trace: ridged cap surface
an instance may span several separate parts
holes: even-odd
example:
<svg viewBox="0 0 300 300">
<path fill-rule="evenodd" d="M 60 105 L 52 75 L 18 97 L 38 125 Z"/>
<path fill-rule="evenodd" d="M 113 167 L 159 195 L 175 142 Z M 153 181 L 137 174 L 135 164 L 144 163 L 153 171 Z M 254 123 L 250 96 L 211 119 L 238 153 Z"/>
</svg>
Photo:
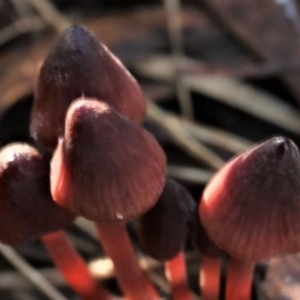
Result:
<svg viewBox="0 0 300 300">
<path fill-rule="evenodd" d="M 241 259 L 255 261 L 283 255 L 296 253 L 300 251 L 300 224 L 299 220 L 300 212 L 300 160 L 298 148 L 292 141 L 281 137 L 277 137 L 266 141 L 249 151 L 238 156 L 225 165 L 214 177 L 208 185 L 203 195 L 199 210 L 203 224 L 210 238 L 219 246 L 232 255 Z"/>
<path fill-rule="evenodd" d="M 75 101 L 71 106 L 67 114 L 64 137 L 60 142 L 53 157 L 51 167 L 51 190 L 55 200 L 61 205 L 69 208 L 76 213 L 80 214 L 89 219 L 101 222 L 125 221 L 136 218 L 151 208 L 156 202 L 162 191 L 165 182 L 166 162 L 165 154 L 152 135 L 138 125 L 126 119 L 105 103 L 89 99 L 89 101 L 81 100 Z"/>
</svg>

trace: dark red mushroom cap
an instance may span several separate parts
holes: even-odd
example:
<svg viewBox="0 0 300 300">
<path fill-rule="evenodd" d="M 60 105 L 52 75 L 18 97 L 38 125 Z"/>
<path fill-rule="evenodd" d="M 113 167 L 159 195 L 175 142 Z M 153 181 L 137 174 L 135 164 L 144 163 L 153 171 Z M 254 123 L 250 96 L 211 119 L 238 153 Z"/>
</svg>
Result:
<svg viewBox="0 0 300 300">
<path fill-rule="evenodd" d="M 236 157 L 223 167 L 213 178 L 205 190 L 199 207 L 199 211 L 204 226 L 211 239 L 219 246 L 231 254 L 241 259 L 255 261 L 288 254 L 300 252 L 300 224 L 299 220 L 300 212 L 300 160 L 298 148 L 292 141 L 282 137 L 275 137 Z"/>
<path fill-rule="evenodd" d="M 0 153 L 0 241 L 6 244 L 13 245 L 22 244 L 48 233 L 60 230 L 71 223 L 74 219 L 74 215 L 66 211 L 60 207 L 52 200 L 50 192 L 49 171 L 49 166 L 35 148 L 25 144 L 11 144 L 2 149 Z"/>
<path fill-rule="evenodd" d="M 196 248 L 202 255 L 210 257 L 223 257 L 227 253 L 221 249 L 211 240 L 206 232 L 205 228 L 204 228 L 197 212 L 197 217 L 194 218 L 193 229 L 192 228 L 193 236 L 193 241 L 194 245 Z"/>
<path fill-rule="evenodd" d="M 189 231 L 189 225 L 195 215 L 196 205 L 192 197 L 188 191 L 174 180 L 168 179 L 166 182 L 163 192 L 155 206 L 148 212 L 141 217 L 139 221 L 139 237 L 144 248 L 148 254 L 157 260 L 162 261 L 169 261 L 184 249 Z"/>
<path fill-rule="evenodd" d="M 55 148 L 58 136 L 62 135 L 64 130 L 64 121 L 67 109 L 70 104 L 73 100 L 82 96 L 100 99 L 107 102 L 119 112 L 135 122 L 141 124 L 144 119 L 146 106 L 141 89 L 136 81 L 133 77 L 120 61 L 111 53 L 105 45 L 100 42 L 95 35 L 85 28 L 81 26 L 74 26 L 63 33 L 51 50 L 42 67 L 39 75 L 32 112 L 30 129 L 31 134 L 38 143 L 48 148 Z"/>
<path fill-rule="evenodd" d="M 156 202 L 162 191 L 165 182 L 166 162 L 165 154 L 152 135 L 138 125 L 126 119 L 107 104 L 96 100 L 87 101 L 80 99 L 72 104 L 67 113 L 64 138 L 60 142 L 53 157 L 51 167 L 51 186 L 52 194 L 56 202 L 78 214 L 82 215 L 89 219 L 100 222 L 125 221 L 136 218 L 152 207 Z"/>
</svg>

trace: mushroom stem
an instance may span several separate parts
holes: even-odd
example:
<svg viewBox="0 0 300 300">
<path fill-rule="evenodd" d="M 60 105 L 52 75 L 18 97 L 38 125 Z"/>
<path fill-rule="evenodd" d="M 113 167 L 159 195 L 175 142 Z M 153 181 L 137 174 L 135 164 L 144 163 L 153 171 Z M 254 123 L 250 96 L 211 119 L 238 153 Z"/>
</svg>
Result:
<svg viewBox="0 0 300 300">
<path fill-rule="evenodd" d="M 124 224 L 120 222 L 115 223 L 98 223 L 97 226 L 100 240 L 104 249 L 108 256 L 110 256 L 114 264 L 116 276 L 125 295 L 127 300 L 157 300 L 159 297 L 155 289 L 139 266 L 138 261 L 129 238 L 127 230 Z"/>
<path fill-rule="evenodd" d="M 220 287 L 220 275 L 222 259 L 218 257 L 215 257 L 203 256 L 201 261 L 200 274 L 200 288 L 201 292 L 202 300 L 217 300 L 219 299 Z M 234 299 L 229 299 L 232 300 Z"/>
<path fill-rule="evenodd" d="M 184 253 L 182 251 L 172 259 L 169 261 L 165 263 L 165 265 L 166 275 L 170 284 L 172 293 L 172 299 L 175 300 L 190 300 L 193 298 L 192 297 L 188 284 Z"/>
<path fill-rule="evenodd" d="M 255 264 L 247 262 L 231 257 L 229 263 L 227 276 L 226 291 L 226 300 L 251 300 L 251 294 L 253 275 L 254 268 Z"/>
<path fill-rule="evenodd" d="M 85 263 L 63 231 L 59 231 L 42 236 L 41 239 L 47 251 L 64 278 L 71 288 L 84 300 L 111 300 L 113 299 L 98 283 L 89 271 Z"/>
</svg>

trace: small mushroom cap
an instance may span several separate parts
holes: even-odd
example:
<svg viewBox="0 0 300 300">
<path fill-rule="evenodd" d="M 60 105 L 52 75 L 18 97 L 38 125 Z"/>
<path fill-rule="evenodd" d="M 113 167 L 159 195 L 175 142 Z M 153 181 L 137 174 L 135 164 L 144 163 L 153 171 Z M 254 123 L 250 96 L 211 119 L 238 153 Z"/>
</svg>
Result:
<svg viewBox="0 0 300 300">
<path fill-rule="evenodd" d="M 236 157 L 223 167 L 213 178 L 205 190 L 199 208 L 202 222 L 210 238 L 219 246 L 233 256 L 250 261 L 257 261 L 283 255 L 296 253 L 300 251 L 300 224 L 299 220 L 300 212 L 300 160 L 298 148 L 292 141 L 282 137 L 277 137 L 266 141 L 251 150 Z"/>
<path fill-rule="evenodd" d="M 52 200 L 50 192 L 49 171 L 49 166 L 35 149 L 29 145 L 16 143 L 7 146 L 1 150 L 0 155 L 0 242 L 14 246 L 28 242 L 41 236 L 61 229 L 70 224 L 74 219 L 74 215 L 66 211 L 60 207 Z"/>
<path fill-rule="evenodd" d="M 166 170 L 166 158 L 163 151 L 152 135 L 138 125 L 128 120 L 105 103 L 94 100 L 87 101 L 80 99 L 72 104 L 67 114 L 64 137 L 59 143 L 52 160 L 51 169 L 51 186 L 52 194 L 56 202 L 78 214 L 82 215 L 89 219 L 100 222 L 127 221 L 138 217 L 148 210 L 155 204 L 163 189 Z"/>
<path fill-rule="evenodd" d="M 170 260 L 183 250 L 187 239 L 189 229 L 189 225 L 196 209 L 196 204 L 189 192 L 179 184 L 173 180 L 167 179 L 163 192 L 155 206 L 140 218 L 139 223 L 139 235 L 141 242 L 147 253 L 157 260 L 162 261 L 166 261 Z"/>
<path fill-rule="evenodd" d="M 227 254 L 226 253 L 226 252 L 219 248 L 209 237 L 204 228 L 197 212 L 197 216 L 198 217 L 194 218 L 193 228 L 192 233 L 193 231 L 193 241 L 194 245 L 201 254 L 205 256 L 212 257 L 222 257 Z"/>
<path fill-rule="evenodd" d="M 34 101 L 31 118 L 30 130 L 33 137 L 37 142 L 47 148 L 56 148 L 58 136 L 62 135 L 64 131 L 64 123 L 65 117 L 68 107 L 73 100 L 81 96 L 97 98 L 107 102 L 119 112 L 135 122 L 141 124 L 144 120 L 146 105 L 142 91 L 137 82 L 124 66 L 108 49 L 105 45 L 100 42 L 95 35 L 85 28 L 81 26 L 73 26 L 62 34 L 48 55 L 40 71 Z"/>
</svg>

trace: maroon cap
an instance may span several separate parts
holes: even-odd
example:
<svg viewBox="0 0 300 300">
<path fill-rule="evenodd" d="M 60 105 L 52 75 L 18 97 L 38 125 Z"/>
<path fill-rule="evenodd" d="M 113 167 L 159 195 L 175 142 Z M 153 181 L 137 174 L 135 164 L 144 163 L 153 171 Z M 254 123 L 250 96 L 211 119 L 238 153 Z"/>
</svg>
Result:
<svg viewBox="0 0 300 300">
<path fill-rule="evenodd" d="M 183 250 L 186 243 L 189 230 L 189 226 L 195 216 L 196 204 L 189 192 L 182 186 L 174 180 L 168 179 L 166 182 L 163 192 L 155 206 L 151 210 L 141 217 L 139 221 L 139 236 L 143 246 L 148 254 L 157 260 L 162 261 L 166 261 L 170 260 Z"/>
<path fill-rule="evenodd" d="M 107 102 L 119 112 L 133 121 L 141 124 L 144 119 L 146 107 L 143 94 L 137 82 L 124 66 L 109 50 L 105 45 L 100 42 L 95 35 L 85 28 L 81 26 L 73 26 L 62 34 L 48 55 L 41 69 L 38 80 L 32 112 L 30 129 L 31 134 L 38 143 L 48 148 L 55 148 L 58 136 L 62 135 L 64 130 L 64 121 L 66 112 L 68 107 L 73 100 L 79 97 L 93 97 Z"/>
<path fill-rule="evenodd" d="M 201 254 L 205 256 L 212 257 L 221 257 L 223 256 L 227 253 L 224 251 L 215 244 L 209 237 L 199 217 L 198 212 L 194 222 L 193 227 L 192 234 L 193 232 L 193 241 L 194 245 Z"/>
<path fill-rule="evenodd" d="M 205 189 L 199 210 L 203 224 L 210 238 L 219 246 L 231 254 L 241 259 L 255 261 L 283 255 L 296 253 L 300 251 L 300 225 L 298 221 L 300 214 L 300 160 L 298 148 L 292 141 L 281 137 L 275 137 L 238 156 L 225 165 L 213 178 Z"/>
<path fill-rule="evenodd" d="M 13 245 L 22 244 L 48 233 L 60 230 L 71 223 L 74 219 L 74 215 L 66 211 L 60 207 L 52 200 L 50 192 L 49 171 L 49 166 L 43 159 L 36 149 L 28 145 L 15 143 L 7 146 L 1 150 L 0 155 L 0 241 L 6 244 Z"/>
<path fill-rule="evenodd" d="M 136 218 L 151 208 L 156 202 L 162 191 L 165 182 L 166 162 L 165 154 L 153 136 L 140 126 L 128 120 L 113 109 L 108 104 L 91 99 L 87 101 L 80 99 L 72 104 L 67 113 L 64 138 L 60 140 L 59 144 L 54 154 L 51 165 L 51 186 L 52 194 L 56 202 L 78 214 L 82 215 L 89 219 L 100 222 L 119 221 L 125 221 Z"/>
</svg>

